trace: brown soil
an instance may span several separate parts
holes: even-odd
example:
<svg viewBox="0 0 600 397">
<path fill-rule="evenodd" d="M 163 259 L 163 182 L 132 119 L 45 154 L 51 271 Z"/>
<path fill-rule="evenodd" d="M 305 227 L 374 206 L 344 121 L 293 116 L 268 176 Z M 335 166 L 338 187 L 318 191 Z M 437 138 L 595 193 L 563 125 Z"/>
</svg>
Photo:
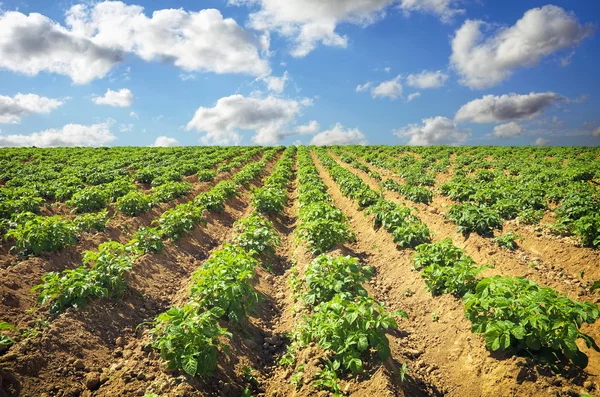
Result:
<svg viewBox="0 0 600 397">
<path fill-rule="evenodd" d="M 96 299 L 80 310 L 70 309 L 50 322 L 37 337 L 27 339 L 11 348 L 4 356 L 0 356 L 0 366 L 6 374 L 14 377 L 22 389 L 22 396 L 87 395 L 102 386 L 94 395 L 144 395 L 146 388 L 156 384 L 162 388 L 175 386 L 181 382 L 162 371 L 162 363 L 158 354 L 148 354 L 142 330 L 135 328 L 141 323 L 151 321 L 170 306 L 178 303 L 186 293 L 189 275 L 209 256 L 210 252 L 232 236 L 234 222 L 249 213 L 250 192 L 246 191 L 240 197 L 229 200 L 223 213 L 209 213 L 206 226 L 196 228 L 175 243 L 167 243 L 162 254 L 146 255 L 138 259 L 128 277 L 129 288 L 122 300 Z M 273 166 L 272 161 L 265 174 L 269 173 Z M 94 384 L 96 376 L 102 381 L 98 384 Z M 90 381 L 93 387 L 86 386 L 86 381 Z M 131 375 L 133 370 L 142 372 Z"/>
<path fill-rule="evenodd" d="M 478 263 L 492 264 L 495 268 L 485 271 L 484 276 L 500 274 L 510 276 L 521 276 L 526 277 L 542 285 L 549 286 L 578 300 L 599 301 L 598 295 L 591 295 L 588 291 L 586 282 L 576 279 L 563 270 L 561 266 L 553 263 L 549 263 L 533 256 L 528 252 L 522 249 L 513 252 L 499 248 L 489 239 L 473 234 L 466 237 L 456 232 L 456 226 L 446 219 L 434 205 L 428 206 L 411 202 L 404 200 L 398 193 L 385 191 L 383 196 L 389 200 L 407 205 L 417 209 L 416 213 L 429 228 L 433 232 L 435 241 L 450 237 L 455 245 L 463 249 Z M 600 354 L 582 345 L 580 347 L 589 357 L 589 364 L 586 370 L 586 374 L 580 374 L 573 382 L 572 386 L 581 385 L 584 379 L 589 379 L 597 382 L 600 372 Z M 340 165 L 349 169 L 358 175 L 373 189 L 377 189 L 378 183 L 363 172 L 338 161 Z M 596 340 L 600 340 L 600 329 L 593 325 L 586 325 L 581 329 Z M 462 302 L 457 301 L 457 308 L 458 312 L 450 322 L 453 326 L 457 326 L 458 318 L 465 321 L 467 331 L 469 327 L 462 313 Z M 539 375 L 535 377 L 537 382 L 547 383 L 553 380 L 547 376 Z M 500 370 L 498 365 L 500 361 L 493 359 L 497 364 L 489 364 L 496 374 Z M 481 341 L 481 336 L 470 334 L 470 345 L 475 340 Z M 529 364 L 525 369 L 533 371 Z M 528 395 L 520 392 L 515 395 Z M 442 319 L 440 312 L 435 312 Z M 509 361 L 518 360 L 512 357 Z M 412 262 L 408 263 L 412 270 Z M 336 159 L 335 154 L 329 153 Z M 388 280 L 395 279 L 389 276 Z"/>
</svg>

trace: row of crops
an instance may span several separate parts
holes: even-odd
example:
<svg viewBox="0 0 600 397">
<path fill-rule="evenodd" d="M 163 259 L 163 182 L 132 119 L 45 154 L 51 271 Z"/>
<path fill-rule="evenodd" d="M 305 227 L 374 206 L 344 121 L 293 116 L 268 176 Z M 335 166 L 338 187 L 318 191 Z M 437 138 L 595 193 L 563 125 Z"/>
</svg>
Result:
<svg viewBox="0 0 600 397">
<path fill-rule="evenodd" d="M 243 192 L 248 207 L 235 223 L 230 236 L 217 244 L 179 289 L 187 294 L 168 310 L 155 313 L 147 326 L 149 346 L 161 357 L 168 372 L 210 379 L 231 354 L 231 343 L 252 334 L 248 320 L 262 303 L 256 284 L 259 266 L 272 275 L 273 255 L 283 249 L 291 268 L 285 275 L 293 307 L 289 309 L 294 319 L 284 339 L 285 353 L 272 352 L 280 366 L 287 369 L 285 379 L 298 390 L 310 387 L 335 395 L 347 394 L 347 380 L 368 380 L 375 368 L 391 356 L 388 334 L 400 328 L 409 316 L 406 310 L 391 311 L 387 304 L 376 300 L 370 286 L 379 271 L 358 257 L 332 254 L 357 243 L 357 226 L 339 200 L 352 202 L 361 215 L 372 221 L 372 230 L 387 234 L 398 250 L 410 254 L 413 270 L 422 278 L 429 300 L 446 295 L 459 304 L 474 334 L 479 334 L 488 351 L 527 356 L 559 373 L 565 367 L 588 368 L 589 352 L 600 350 L 587 326 L 595 323 L 600 314 L 597 304 L 572 298 L 528 278 L 503 275 L 485 276 L 493 266 L 478 263 L 451 240 L 432 232 L 428 219 L 403 202 L 425 206 L 449 203 L 449 211 L 439 215 L 456 225 L 459 234 L 475 233 L 509 249 L 516 249 L 517 234 L 498 234 L 507 221 L 543 225 L 557 237 L 571 236 L 584 248 L 598 248 L 598 190 L 597 155 L 593 150 L 517 149 L 363 147 L 233 148 L 147 149 L 74 149 L 72 159 L 62 150 L 25 149 L 0 157 L 6 168 L 0 199 L 8 210 L 2 221 L 5 254 L 26 262 L 37 256 L 53 261 L 46 253 L 76 248 L 87 235 L 103 236 L 96 248 L 83 252 L 80 266 L 45 273 L 31 291 L 37 296 L 37 311 L 51 322 L 68 309 L 81 310 L 94 298 L 126 299 L 131 274 L 149 258 L 160 253 L 206 223 L 208 218 L 228 210 L 227 203 Z M 310 254 L 310 260 L 296 265 L 289 248 L 281 248 L 282 231 L 273 225 L 285 214 L 294 217 L 293 246 Z M 13 326 L 9 318 L 0 318 L 0 357 L 7 347 L 27 340 L 33 334 Z M 101 232 L 117 225 L 117 220 L 139 218 L 152 211 L 149 219 L 115 239 Z M 81 182 L 68 198 L 44 193 L 62 184 L 70 174 Z M 80 208 L 71 200 L 91 191 L 103 193 L 102 205 Z M 38 170 L 58 162 L 47 175 L 26 184 L 21 169 Z M 18 208 L 20 197 L 35 197 L 35 206 Z M 308 369 L 307 355 L 319 362 L 316 374 Z M 243 389 L 244 397 L 263 391 L 256 386 Z M 129 186 L 111 197 L 114 185 Z M 295 177 L 297 191 L 289 193 Z M 401 383 L 408 368 L 401 368 Z M 285 306 L 291 300 L 276 298 Z"/>
</svg>

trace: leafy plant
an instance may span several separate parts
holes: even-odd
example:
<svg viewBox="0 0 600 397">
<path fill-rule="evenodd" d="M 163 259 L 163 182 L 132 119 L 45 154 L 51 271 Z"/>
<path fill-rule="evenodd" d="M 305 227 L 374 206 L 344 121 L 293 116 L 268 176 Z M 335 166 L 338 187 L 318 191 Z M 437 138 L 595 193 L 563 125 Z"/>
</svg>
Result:
<svg viewBox="0 0 600 397">
<path fill-rule="evenodd" d="M 13 332 L 17 332 L 16 328 L 10 324 L 6 322 L 0 322 L 0 352 L 3 352 L 2 351 L 10 346 L 15 343 L 15 340 L 8 335 L 7 336 L 6 331 Z"/>
<path fill-rule="evenodd" d="M 264 253 L 275 253 L 275 247 L 281 245 L 280 239 L 271 222 L 261 217 L 258 213 L 254 212 L 248 217 L 235 223 L 238 233 L 232 242 L 237 246 L 241 247 L 253 255 L 260 255 Z"/>
<path fill-rule="evenodd" d="M 394 242 L 401 248 L 414 248 L 421 244 L 431 242 L 431 235 L 428 226 L 421 222 L 411 222 L 394 228 L 393 231 Z"/>
<path fill-rule="evenodd" d="M 178 239 L 190 230 L 198 223 L 204 220 L 203 216 L 204 208 L 195 206 L 192 204 L 181 204 L 164 212 L 158 221 L 153 222 L 158 224 L 158 226 L 165 236 L 173 240 L 177 240 Z"/>
<path fill-rule="evenodd" d="M 212 374 L 217 365 L 217 354 L 220 349 L 227 349 L 226 345 L 220 342 L 220 338 L 224 337 L 231 338 L 231 334 L 218 325 L 218 320 L 223 314 L 223 309 L 215 308 L 208 310 L 200 310 L 197 304 L 191 303 L 180 308 L 174 307 L 158 316 L 150 333 L 152 337 L 151 347 L 159 350 L 163 359 L 168 362 L 167 369 L 181 369 L 191 376 L 207 376 Z"/>
<path fill-rule="evenodd" d="M 94 230 L 99 231 L 103 231 L 106 227 L 108 220 L 108 212 L 105 210 L 94 213 L 89 213 L 80 215 L 75 218 L 73 222 L 78 229 L 82 231 L 90 231 Z"/>
<path fill-rule="evenodd" d="M 153 202 L 169 202 L 175 199 L 186 195 L 191 192 L 193 187 L 191 183 L 187 182 L 168 181 L 161 185 L 154 188 L 151 197 Z"/>
<path fill-rule="evenodd" d="M 521 350 L 540 355 L 544 360 L 552 362 L 568 359 L 581 368 L 586 368 L 588 361 L 587 355 L 578 349 L 576 341 L 581 338 L 589 348 L 600 351 L 594 340 L 588 335 L 579 330 L 584 323 L 593 324 L 599 315 L 598 305 L 586 302 L 576 302 L 547 287 L 542 287 L 527 279 L 496 276 L 481 280 L 473 293 L 466 295 L 464 299 L 466 316 L 472 323 L 472 332 L 484 334 L 486 347 L 492 351 L 513 349 L 517 351 Z"/>
<path fill-rule="evenodd" d="M 41 306 L 50 305 L 50 311 L 54 313 L 62 312 L 66 307 L 80 307 L 86 304 L 87 300 L 92 297 L 113 297 L 121 295 L 125 289 L 124 272 L 131 270 L 134 257 L 130 252 L 129 248 L 117 242 L 112 241 L 100 245 L 97 251 L 85 251 L 83 259 L 83 266 L 70 270 L 66 270 L 61 273 L 51 272 L 42 276 L 42 283 L 33 287 L 31 292 L 40 291 L 37 300 Z"/>
<path fill-rule="evenodd" d="M 203 307 L 210 308 L 219 307 L 230 321 L 239 322 L 247 312 L 258 300 L 258 295 L 248 281 L 254 276 L 254 267 L 258 265 L 258 261 L 242 248 L 228 244 L 221 250 L 215 251 L 211 256 L 192 276 L 193 282 L 191 289 L 191 297 Z"/>
<path fill-rule="evenodd" d="M 132 191 L 123 196 L 118 198 L 115 205 L 115 208 L 126 215 L 131 216 L 137 216 L 144 212 L 149 211 L 152 207 L 152 199 L 150 195 L 147 195 L 138 191 Z"/>
<path fill-rule="evenodd" d="M 273 186 L 268 186 L 270 187 L 259 188 L 254 191 L 252 198 L 252 204 L 256 210 L 264 214 L 278 214 L 284 209 L 287 202 L 287 196 L 284 190 L 279 187 Z"/>
<path fill-rule="evenodd" d="M 164 232 L 158 228 L 142 227 L 134 233 L 133 238 L 129 241 L 128 245 L 132 247 L 133 251 L 140 254 L 160 253 L 164 250 L 164 244 L 162 240 Z"/>
<path fill-rule="evenodd" d="M 79 213 L 84 212 L 90 212 L 102 209 L 106 207 L 109 198 L 101 186 L 94 186 L 96 187 L 85 188 L 80 190 L 74 194 L 71 199 L 66 202 L 67 205 L 74 208 L 74 211 Z"/>
<path fill-rule="evenodd" d="M 511 232 L 509 232 L 505 234 L 505 235 L 494 238 L 493 241 L 501 247 L 510 250 L 514 250 L 519 247 L 518 246 L 516 241 L 518 240 L 522 240 L 524 239 L 520 236 Z"/>
<path fill-rule="evenodd" d="M 596 248 L 600 248 L 600 214 L 597 213 L 592 215 L 586 215 L 574 222 L 574 233 L 580 237 L 582 242 L 583 246 L 587 247 Z"/>
<path fill-rule="evenodd" d="M 483 236 L 491 236 L 494 229 L 502 229 L 502 220 L 497 211 L 486 207 L 470 204 L 463 204 L 461 205 L 453 205 L 447 215 L 450 220 L 457 224 L 458 228 L 458 232 L 465 234 L 472 232 L 475 232 Z"/>
<path fill-rule="evenodd" d="M 366 266 L 359 266 L 358 259 L 347 256 L 343 256 L 333 257 L 323 254 L 313 260 L 306 271 L 305 276 L 305 281 L 306 289 L 302 295 L 303 301 L 312 306 L 316 305 L 322 302 L 330 300 L 338 293 L 349 293 L 353 295 L 363 296 L 367 296 L 367 291 L 362 287 L 361 283 L 369 280 L 373 274 L 373 268 Z"/>
<path fill-rule="evenodd" d="M 32 213 L 22 213 L 15 216 L 14 220 L 11 224 L 12 229 L 9 229 L 5 235 L 5 239 L 14 239 L 15 244 L 11 249 L 17 250 L 20 255 L 38 255 L 42 252 L 50 252 L 59 250 L 65 247 L 76 243 L 79 230 L 72 221 L 63 219 L 61 216 L 39 216 Z"/>
</svg>

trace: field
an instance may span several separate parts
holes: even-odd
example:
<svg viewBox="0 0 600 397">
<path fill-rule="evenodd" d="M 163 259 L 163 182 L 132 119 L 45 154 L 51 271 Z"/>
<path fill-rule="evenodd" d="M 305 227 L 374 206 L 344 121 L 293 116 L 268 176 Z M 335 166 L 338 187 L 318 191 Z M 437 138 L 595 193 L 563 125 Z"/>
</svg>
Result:
<svg viewBox="0 0 600 397">
<path fill-rule="evenodd" d="M 600 327 L 598 322 L 600 295 L 600 150 L 595 148 L 472 147 L 302 146 L 296 147 L 241 147 L 0 149 L 0 228 L 4 238 L 0 247 L 0 396 L 342 396 L 600 396 Z"/>
</svg>

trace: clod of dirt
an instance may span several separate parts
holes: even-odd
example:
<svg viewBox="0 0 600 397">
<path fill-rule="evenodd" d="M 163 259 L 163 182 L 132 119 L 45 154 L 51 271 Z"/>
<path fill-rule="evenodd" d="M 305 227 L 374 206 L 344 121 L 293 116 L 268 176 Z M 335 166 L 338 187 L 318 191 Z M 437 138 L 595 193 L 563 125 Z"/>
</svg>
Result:
<svg viewBox="0 0 600 397">
<path fill-rule="evenodd" d="M 93 391 L 98 389 L 101 383 L 100 380 L 100 376 L 101 375 L 96 372 L 91 372 L 93 373 L 88 373 L 85 378 L 84 384 L 87 389 Z"/>
</svg>

